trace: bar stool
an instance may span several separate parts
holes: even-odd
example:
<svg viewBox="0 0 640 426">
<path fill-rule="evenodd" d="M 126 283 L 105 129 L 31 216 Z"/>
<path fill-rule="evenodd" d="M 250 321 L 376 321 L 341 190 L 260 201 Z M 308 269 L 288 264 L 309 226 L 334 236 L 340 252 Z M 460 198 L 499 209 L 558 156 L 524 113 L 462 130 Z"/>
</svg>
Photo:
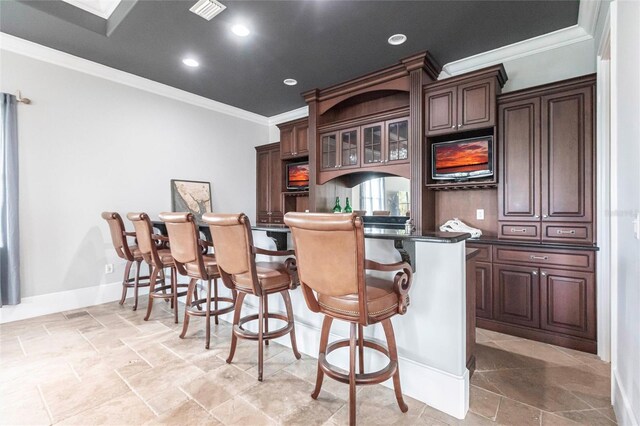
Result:
<svg viewBox="0 0 640 426">
<path fill-rule="evenodd" d="M 146 276 L 140 276 L 140 268 L 143 258 L 141 253 L 137 245 L 129 245 L 126 237 L 136 237 L 136 232 L 126 232 L 121 216 L 116 212 L 102 212 L 101 217 L 106 220 L 108 224 L 113 245 L 116 252 L 119 257 L 127 261 L 126 263 L 122 285 L 122 296 L 118 304 L 123 305 L 126 298 L 129 287 L 134 289 L 134 301 L 133 310 L 136 311 L 138 303 L 138 291 L 139 287 L 145 287 L 149 286 L 150 273 Z M 136 272 L 134 277 L 130 277 L 131 269 L 135 261 L 136 267 Z"/>
<path fill-rule="evenodd" d="M 221 214 L 205 213 L 202 220 L 209 225 L 220 275 L 225 286 L 238 292 L 234 315 L 231 347 L 227 363 L 231 363 L 235 353 L 238 338 L 258 341 L 258 380 L 263 381 L 263 341 L 266 346 L 270 340 L 289 334 L 294 355 L 298 360 L 301 356 L 297 349 L 293 313 L 289 291 L 295 288 L 297 281 L 295 274 L 295 259 L 289 258 L 284 263 L 274 262 L 256 262 L 255 255 L 285 256 L 294 254 L 294 250 L 280 251 L 265 250 L 254 246 L 250 222 L 245 214 Z M 240 318 L 243 301 L 246 295 L 253 295 L 259 298 L 258 313 Z M 285 303 L 286 315 L 268 312 L 268 295 L 280 293 Z M 285 326 L 269 332 L 268 319 L 273 318 L 286 322 Z M 258 320 L 258 333 L 247 331 L 244 327 L 247 322 Z"/>
<path fill-rule="evenodd" d="M 187 291 L 179 292 L 178 288 L 187 288 L 188 284 L 177 284 L 177 274 L 173 258 L 169 249 L 164 247 L 168 241 L 167 237 L 153 234 L 153 228 L 149 216 L 145 213 L 128 213 L 127 217 L 133 224 L 136 232 L 138 244 L 138 248 L 141 253 L 143 258 L 152 270 L 151 277 L 151 283 L 149 291 L 149 298 L 146 315 L 144 320 L 148 321 L 152 311 L 154 299 L 159 298 L 171 303 L 171 307 L 174 311 L 174 322 L 178 324 L 178 298 L 187 294 Z M 166 278 L 163 270 L 170 267 L 170 284 L 166 284 Z M 162 285 L 156 286 L 157 282 Z"/>
<path fill-rule="evenodd" d="M 329 214 L 287 213 L 283 221 L 290 227 L 295 248 L 299 279 L 306 302 L 311 311 L 323 313 L 324 317 L 321 335 L 316 386 L 311 396 L 316 399 L 319 395 L 325 374 L 338 381 L 349 384 L 349 424 L 355 424 L 356 386 L 380 383 L 393 377 L 396 400 L 402 412 L 406 412 L 408 408 L 403 399 L 401 390 L 396 343 L 391 320 L 394 315 L 406 313 L 409 302 L 408 292 L 412 281 L 412 272 L 409 263 L 382 264 L 365 259 L 363 221 L 354 214 Z M 390 360 L 386 367 L 376 372 L 364 373 L 364 346 L 385 354 Z M 334 318 L 350 322 L 350 338 L 328 344 L 330 328 Z M 327 361 L 327 356 L 333 350 L 349 346 L 349 373 L 345 373 Z M 387 341 L 387 347 L 363 337 L 363 327 L 381 322 Z M 393 281 L 365 275 L 366 270 L 389 272 L 397 271 Z M 359 368 L 356 374 L 356 348 L 359 360 Z"/>
<path fill-rule="evenodd" d="M 184 338 L 188 329 L 190 316 L 206 317 L 206 327 L 205 348 L 209 350 L 210 342 L 210 317 L 215 316 L 215 324 L 218 324 L 218 316 L 233 311 L 236 300 L 236 291 L 232 291 L 232 298 L 218 296 L 218 285 L 217 280 L 220 276 L 216 262 L 216 257 L 212 254 L 205 254 L 212 243 L 200 239 L 198 228 L 194 216 L 190 213 L 160 213 L 159 218 L 166 224 L 171 254 L 178 272 L 191 278 L 187 291 L 185 313 L 182 332 L 179 338 Z M 198 280 L 207 281 L 207 293 L 205 298 L 193 300 L 194 294 Z M 227 307 L 219 308 L 219 302 L 230 303 Z M 214 280 L 213 297 L 211 293 L 212 287 L 210 282 Z M 214 309 L 210 309 L 212 300 L 214 304 Z M 205 303 L 204 312 L 200 306 Z"/>
</svg>

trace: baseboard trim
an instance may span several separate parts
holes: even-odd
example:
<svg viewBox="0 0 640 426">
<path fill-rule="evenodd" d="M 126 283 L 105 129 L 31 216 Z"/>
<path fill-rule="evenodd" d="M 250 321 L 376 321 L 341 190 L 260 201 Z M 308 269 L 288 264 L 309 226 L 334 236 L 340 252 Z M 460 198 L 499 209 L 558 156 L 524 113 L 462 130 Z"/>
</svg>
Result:
<svg viewBox="0 0 640 426">
<path fill-rule="evenodd" d="M 116 282 L 101 285 L 41 295 L 22 298 L 21 303 L 17 305 L 7 305 L 0 307 L 0 324 L 22 320 L 44 315 L 76 309 L 115 301 L 120 299 L 122 290 L 122 282 Z M 148 294 L 148 287 L 141 287 L 139 290 L 139 295 L 144 295 Z M 128 291 L 129 296 L 133 296 L 133 288 Z"/>
<path fill-rule="evenodd" d="M 619 425 L 627 426 L 638 426 L 640 423 L 640 419 L 635 416 L 629 399 L 624 389 L 620 385 L 617 369 L 612 368 L 612 399 L 614 411 Z M 637 416 L 640 416 L 639 412 Z"/>
</svg>

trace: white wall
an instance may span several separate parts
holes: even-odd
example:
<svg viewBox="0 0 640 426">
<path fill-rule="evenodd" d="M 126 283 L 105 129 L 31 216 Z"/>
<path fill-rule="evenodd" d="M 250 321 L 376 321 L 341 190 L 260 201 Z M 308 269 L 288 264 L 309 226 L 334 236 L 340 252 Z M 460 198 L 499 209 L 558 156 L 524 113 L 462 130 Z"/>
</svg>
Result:
<svg viewBox="0 0 640 426">
<path fill-rule="evenodd" d="M 634 221 L 640 214 L 640 120 L 640 14 L 640 1 L 616 1 L 611 4 L 611 23 L 612 121 L 612 146 L 613 172 L 612 187 L 613 251 L 616 255 L 613 260 L 613 305 L 612 309 L 613 323 L 613 358 L 612 362 L 613 382 L 613 401 L 618 422 L 623 425 L 640 425 L 640 240 L 634 237 Z"/>
<path fill-rule="evenodd" d="M 124 264 L 115 256 L 106 225 L 99 214 L 110 209 L 125 214 L 131 211 L 145 211 L 155 218 L 159 212 L 170 210 L 170 178 L 211 181 L 214 212 L 244 212 L 255 220 L 255 146 L 267 143 L 269 133 L 266 125 L 210 110 L 3 50 L 1 54 L 0 91 L 13 93 L 19 90 L 33 101 L 32 105 L 18 105 L 20 164 L 20 215 L 22 296 L 26 297 L 120 281 Z M 105 263 L 116 263 L 114 274 L 104 275 Z"/>
</svg>

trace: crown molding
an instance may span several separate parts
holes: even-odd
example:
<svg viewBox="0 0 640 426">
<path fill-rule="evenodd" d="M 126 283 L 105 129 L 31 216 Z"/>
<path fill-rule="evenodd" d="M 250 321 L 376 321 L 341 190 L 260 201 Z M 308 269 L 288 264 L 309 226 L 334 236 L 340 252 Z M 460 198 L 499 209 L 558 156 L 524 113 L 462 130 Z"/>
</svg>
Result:
<svg viewBox="0 0 640 426">
<path fill-rule="evenodd" d="M 5 33 L 0 32 L 0 50 L 7 51 L 101 78 L 199 107 L 263 125 L 268 126 L 270 121 L 268 117 L 257 114 L 213 100 L 142 77 L 116 69 L 25 40 Z"/>
<path fill-rule="evenodd" d="M 475 55 L 445 64 L 438 78 L 439 80 L 486 67 L 554 49 L 593 38 L 600 8 L 601 0 L 581 0 L 579 6 L 578 23 L 572 26 L 515 43 Z"/>
<path fill-rule="evenodd" d="M 297 119 L 308 117 L 309 113 L 308 106 L 304 106 L 297 109 L 292 110 L 276 115 L 269 117 L 268 122 L 269 120 L 269 126 L 271 126 L 290 121 Z"/>
</svg>

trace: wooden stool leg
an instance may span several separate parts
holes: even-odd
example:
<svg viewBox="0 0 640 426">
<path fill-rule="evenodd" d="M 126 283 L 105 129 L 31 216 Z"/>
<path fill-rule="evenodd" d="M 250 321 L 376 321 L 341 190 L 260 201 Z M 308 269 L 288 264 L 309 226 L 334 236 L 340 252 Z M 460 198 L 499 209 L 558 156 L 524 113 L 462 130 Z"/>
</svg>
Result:
<svg viewBox="0 0 640 426">
<path fill-rule="evenodd" d="M 356 355 L 356 347 L 357 323 L 350 323 L 350 346 L 349 344 L 350 351 L 349 376 L 349 425 L 355 425 L 356 421 L 356 381 L 355 383 L 356 375 L 356 367 L 355 363 Z"/>
<path fill-rule="evenodd" d="M 293 326 L 290 332 L 291 343 L 293 352 L 296 359 L 300 359 L 301 356 L 297 349 L 293 312 L 290 296 L 288 290 L 284 290 L 281 294 L 284 300 L 287 313 L 288 323 L 292 324 Z"/>
<path fill-rule="evenodd" d="M 268 320 L 269 316 L 268 311 L 268 295 L 266 294 L 265 293 L 263 297 L 264 301 L 264 333 L 268 333 L 269 329 Z M 269 340 L 265 340 L 265 345 L 269 345 Z"/>
<path fill-rule="evenodd" d="M 180 338 L 184 338 L 186 334 L 188 328 L 189 322 L 190 317 L 188 311 L 189 311 L 194 292 L 195 287 L 197 283 L 197 279 L 191 279 L 188 288 L 186 298 L 185 312 L 184 316 L 183 327 L 182 333 L 180 334 Z"/>
<path fill-rule="evenodd" d="M 364 374 L 364 345 L 363 326 L 359 324 L 358 325 L 358 348 L 359 368 L 359 372 L 360 374 Z"/>
<path fill-rule="evenodd" d="M 206 317 L 206 327 L 205 348 L 209 350 L 210 340 L 210 326 L 211 304 L 211 281 L 210 278 L 207 282 L 206 306 L 205 319 Z"/>
<path fill-rule="evenodd" d="M 134 302 L 133 311 L 137 311 L 138 301 L 138 286 L 139 282 L 140 272 L 141 261 L 136 261 L 137 266 L 136 269 L 136 274 L 134 284 Z"/>
<path fill-rule="evenodd" d="M 154 299 L 152 295 L 154 291 L 156 283 L 156 278 L 158 274 L 158 268 L 154 266 L 153 271 L 150 275 L 149 295 L 148 302 L 147 312 L 145 318 L 143 320 L 148 321 L 152 311 L 153 303 Z M 137 292 L 137 287 L 136 290 Z"/>
<path fill-rule="evenodd" d="M 396 342 L 392 324 L 390 319 L 387 319 L 381 322 L 385 333 L 390 359 L 397 363 L 398 359 Z M 408 412 L 408 405 L 404 402 L 401 388 L 399 370 L 399 366 L 398 366 L 394 375 L 393 376 L 393 380 L 395 395 L 399 406 L 402 412 Z"/>
<path fill-rule="evenodd" d="M 321 333 L 320 345 L 319 352 L 319 359 L 321 355 L 326 355 L 326 350 L 328 342 L 329 334 L 333 318 L 325 315 L 323 322 Z M 317 377 L 316 382 L 315 388 L 311 396 L 313 399 L 317 399 L 320 393 L 322 384 L 323 383 L 324 373 L 320 366 L 320 361 L 318 361 Z"/>
<path fill-rule="evenodd" d="M 171 306 L 174 311 L 174 323 L 178 324 L 178 295 L 177 276 L 177 272 L 174 265 L 170 269 L 170 279 L 173 296 L 171 302 Z"/>
<path fill-rule="evenodd" d="M 231 363 L 233 359 L 235 352 L 238 339 L 233 329 L 238 325 L 240 318 L 243 301 L 246 295 L 244 292 L 239 292 L 236 299 L 235 304 L 234 316 L 233 320 L 231 340 L 230 353 L 226 361 L 227 363 Z"/>
<path fill-rule="evenodd" d="M 258 351 L 258 380 L 261 381 L 263 380 L 263 355 L 264 349 L 263 340 L 264 318 L 264 300 L 267 295 L 263 294 L 259 296 L 259 314 L 258 323 L 258 342 L 259 346 Z"/>
<path fill-rule="evenodd" d="M 217 278 L 214 278 L 214 307 L 215 311 L 218 311 L 218 285 Z M 218 314 L 216 312 L 215 319 L 215 325 L 219 324 Z"/>
<path fill-rule="evenodd" d="M 122 295 L 121 299 L 119 303 L 121 305 L 123 305 L 126 299 L 127 292 L 128 288 L 127 285 L 129 278 L 130 272 L 133 262 L 134 261 L 127 261 L 124 272 L 124 277 L 122 285 Z"/>
</svg>

